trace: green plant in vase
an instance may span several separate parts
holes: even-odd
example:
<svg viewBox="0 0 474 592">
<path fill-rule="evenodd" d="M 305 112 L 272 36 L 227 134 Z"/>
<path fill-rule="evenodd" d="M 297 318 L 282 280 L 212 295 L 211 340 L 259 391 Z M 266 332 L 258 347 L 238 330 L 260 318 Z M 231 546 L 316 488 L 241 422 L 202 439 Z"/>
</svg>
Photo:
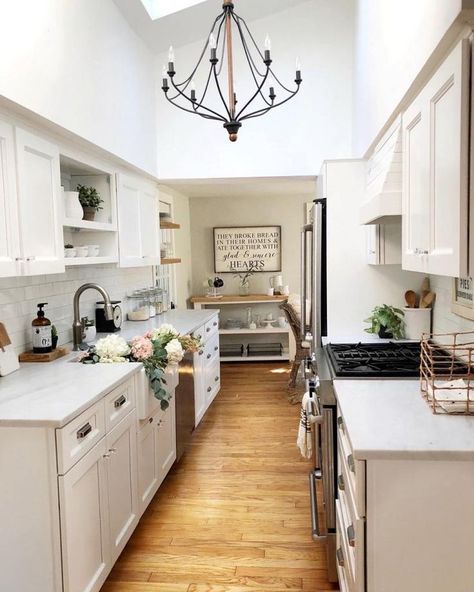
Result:
<svg viewBox="0 0 474 592">
<path fill-rule="evenodd" d="M 376 334 L 381 338 L 388 338 L 401 339 L 404 335 L 404 312 L 400 309 L 385 304 L 374 308 L 370 317 L 364 321 L 371 324 L 370 328 L 365 329 L 366 332 Z"/>
<path fill-rule="evenodd" d="M 78 184 L 76 189 L 79 193 L 79 199 L 80 203 L 83 208 L 84 214 L 83 219 L 89 221 L 94 221 L 96 212 L 97 212 L 103 209 L 101 205 L 104 201 L 100 195 L 94 187 L 87 187 L 83 185 Z"/>
<path fill-rule="evenodd" d="M 235 274 L 234 277 L 239 279 L 239 296 L 248 296 L 250 292 L 250 279 L 255 272 L 255 268 L 251 265 L 248 270 L 239 274 Z"/>
</svg>

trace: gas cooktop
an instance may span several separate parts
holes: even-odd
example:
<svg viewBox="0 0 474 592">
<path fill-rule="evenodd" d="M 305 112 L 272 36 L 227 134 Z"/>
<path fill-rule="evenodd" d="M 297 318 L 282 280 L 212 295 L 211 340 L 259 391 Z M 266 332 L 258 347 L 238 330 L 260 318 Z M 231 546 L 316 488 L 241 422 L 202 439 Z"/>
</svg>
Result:
<svg viewBox="0 0 474 592">
<path fill-rule="evenodd" d="M 326 349 L 336 377 L 419 377 L 421 348 L 420 343 L 416 342 L 389 342 L 384 343 L 334 344 L 329 344 Z"/>
</svg>

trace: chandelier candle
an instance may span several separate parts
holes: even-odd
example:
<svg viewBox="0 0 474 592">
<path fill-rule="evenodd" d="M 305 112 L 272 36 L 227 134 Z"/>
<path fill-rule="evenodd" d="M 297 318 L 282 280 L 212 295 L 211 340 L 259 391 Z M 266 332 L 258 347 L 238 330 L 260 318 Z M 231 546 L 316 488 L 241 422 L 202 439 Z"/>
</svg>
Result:
<svg viewBox="0 0 474 592">
<path fill-rule="evenodd" d="M 168 101 L 175 106 L 186 112 L 198 115 L 207 120 L 220 121 L 228 133 L 230 141 L 235 142 L 243 121 L 264 115 L 274 108 L 283 105 L 298 93 L 302 82 L 301 65 L 297 59 L 295 82 L 296 86 L 293 90 L 282 84 L 271 67 L 273 61 L 271 57 L 271 38 L 266 36 L 263 54 L 246 23 L 235 11 L 233 0 L 224 0 L 222 11 L 213 22 L 206 44 L 193 71 L 183 82 L 175 82 L 175 60 L 174 49 L 170 47 L 168 58 L 168 71 L 164 65 L 162 89 Z M 253 88 L 244 100 L 240 97 L 243 108 L 237 108 L 238 103 L 235 88 L 234 47 L 233 31 L 242 47 L 243 56 L 250 71 Z M 194 80 L 197 73 L 205 68 L 205 55 L 210 49 L 210 67 L 207 71 L 202 93 L 198 99 Z M 215 86 L 218 106 L 209 101 L 209 90 Z M 276 84 L 285 93 L 282 99 L 276 102 Z M 222 82 L 226 75 L 227 94 L 222 88 Z M 259 66 L 259 62 L 264 64 L 265 68 Z M 224 61 L 227 67 L 223 69 Z"/>
</svg>

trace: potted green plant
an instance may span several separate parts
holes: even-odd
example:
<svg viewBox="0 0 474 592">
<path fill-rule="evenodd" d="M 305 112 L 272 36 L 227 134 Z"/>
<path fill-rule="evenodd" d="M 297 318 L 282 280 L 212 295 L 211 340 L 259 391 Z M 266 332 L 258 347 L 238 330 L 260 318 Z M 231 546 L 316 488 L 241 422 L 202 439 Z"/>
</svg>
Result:
<svg viewBox="0 0 474 592">
<path fill-rule="evenodd" d="M 79 200 L 81 205 L 83 209 L 84 214 L 83 219 L 89 221 L 94 221 L 96 212 L 102 209 L 101 204 L 105 202 L 100 195 L 94 187 L 86 187 L 82 185 L 78 184 L 77 186 L 77 190 L 79 193 Z"/>
<path fill-rule="evenodd" d="M 381 338 L 392 338 L 399 339 L 404 336 L 404 312 L 400 309 L 385 304 L 374 308 L 371 315 L 365 322 L 372 324 L 369 328 L 365 329 L 366 332 L 376 334 Z"/>
<path fill-rule="evenodd" d="M 58 342 L 58 334 L 56 326 L 53 324 L 51 328 L 52 338 L 52 349 L 53 351 L 56 350 Z"/>
</svg>

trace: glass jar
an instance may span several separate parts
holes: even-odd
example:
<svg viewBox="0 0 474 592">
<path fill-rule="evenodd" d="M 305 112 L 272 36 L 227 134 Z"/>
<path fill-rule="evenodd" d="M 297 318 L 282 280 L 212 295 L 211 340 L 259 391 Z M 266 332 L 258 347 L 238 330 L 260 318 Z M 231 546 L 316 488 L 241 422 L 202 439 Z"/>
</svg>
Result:
<svg viewBox="0 0 474 592">
<path fill-rule="evenodd" d="M 148 291 L 146 290 L 136 290 L 130 295 L 126 297 L 129 301 L 128 308 L 128 320 L 133 321 L 147 321 L 150 317 L 150 305 Z"/>
<path fill-rule="evenodd" d="M 162 310 L 163 312 L 167 312 L 169 308 L 168 292 L 166 290 L 162 290 Z"/>
<path fill-rule="evenodd" d="M 149 305 L 150 313 L 150 318 L 154 318 L 156 315 L 155 299 L 154 294 L 154 288 L 152 287 L 148 289 L 147 288 L 146 293 Z"/>
<path fill-rule="evenodd" d="M 158 315 L 162 314 L 163 310 L 163 292 L 160 288 L 156 287 L 153 290 L 153 298 L 155 309 L 156 314 Z"/>
</svg>

